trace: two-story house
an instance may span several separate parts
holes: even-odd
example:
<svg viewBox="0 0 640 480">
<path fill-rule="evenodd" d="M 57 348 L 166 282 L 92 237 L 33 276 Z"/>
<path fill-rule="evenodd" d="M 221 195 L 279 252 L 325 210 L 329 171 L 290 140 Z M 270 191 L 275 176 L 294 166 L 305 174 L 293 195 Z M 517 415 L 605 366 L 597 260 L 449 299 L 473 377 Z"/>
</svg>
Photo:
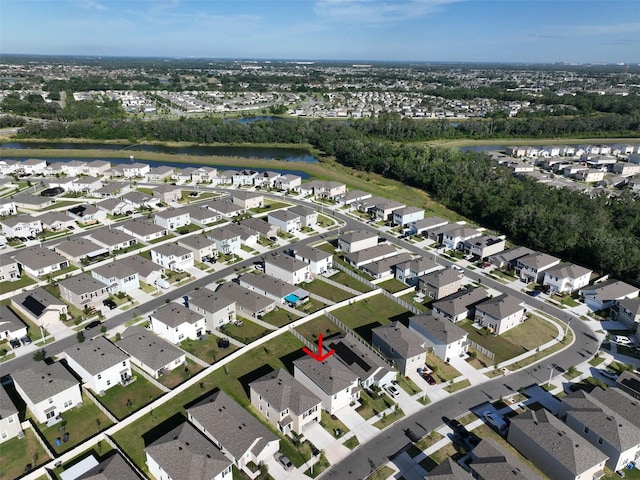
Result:
<svg viewBox="0 0 640 480">
<path fill-rule="evenodd" d="M 295 258 L 309 264 L 310 271 L 315 275 L 321 275 L 333 268 L 333 256 L 331 253 L 315 248 L 304 245 L 294 246 L 294 254 Z"/>
<path fill-rule="evenodd" d="M 207 233 L 207 238 L 216 243 L 216 250 L 220 253 L 228 255 L 237 252 L 241 247 L 241 237 L 239 233 L 229 231 L 226 227 L 219 227 L 212 230 Z"/>
<path fill-rule="evenodd" d="M 583 297 L 585 303 L 592 311 L 599 311 L 613 306 L 615 302 L 620 300 L 637 298 L 640 292 L 640 289 L 621 281 L 613 279 L 601 282 L 583 288 L 579 292 Z"/>
<path fill-rule="evenodd" d="M 236 303 L 236 313 L 243 316 L 260 318 L 276 308 L 277 302 L 274 300 L 254 291 L 248 289 L 239 285 L 234 282 L 227 282 L 217 286 L 216 293 L 228 298 Z"/>
<path fill-rule="evenodd" d="M 520 279 L 528 283 L 530 282 L 541 283 L 544 277 L 545 271 L 550 269 L 555 266 L 560 264 L 560 259 L 544 253 L 534 252 L 534 253 L 523 256 L 517 259 L 515 270 Z"/>
<path fill-rule="evenodd" d="M 214 292 L 206 288 L 203 288 L 193 293 L 189 298 L 188 307 L 206 320 L 206 329 L 211 331 L 216 330 L 228 323 L 232 323 L 236 321 L 236 302 L 219 293 Z"/>
<path fill-rule="evenodd" d="M 171 243 L 158 246 L 151 249 L 151 260 L 164 268 L 175 271 L 183 271 L 194 266 L 194 252 L 175 243 Z"/>
<path fill-rule="evenodd" d="M 370 231 L 357 231 L 346 232 L 338 237 L 338 248 L 347 254 L 353 253 L 364 249 L 373 247 L 378 244 L 378 234 Z"/>
<path fill-rule="evenodd" d="M 121 292 L 125 293 L 140 287 L 138 272 L 127 262 L 127 258 L 123 258 L 97 267 L 92 270 L 91 274 L 94 278 L 107 285 L 110 293 L 115 294 Z"/>
<path fill-rule="evenodd" d="M 186 339 L 190 339 L 195 340 L 206 332 L 206 324 L 204 316 L 178 303 L 172 302 L 161 307 L 149 315 L 151 328 L 154 332 L 172 343 L 177 344 Z"/>
<path fill-rule="evenodd" d="M 424 342 L 425 347 L 432 349 L 438 357 L 447 362 L 452 358 L 464 356 L 466 353 L 468 345 L 467 338 L 467 332 L 450 321 L 441 317 L 433 315 L 432 312 L 426 312 L 409 318 L 409 329 L 416 333 Z"/>
<path fill-rule="evenodd" d="M 309 281 L 311 277 L 310 265 L 303 261 L 291 256 L 283 254 L 268 255 L 265 259 L 265 273 L 281 280 L 295 285 L 299 283 Z"/>
<path fill-rule="evenodd" d="M 400 208 L 393 210 L 392 217 L 392 221 L 394 225 L 402 226 L 406 226 L 413 222 L 416 222 L 420 220 L 424 219 L 424 210 L 417 207 L 411 206 Z"/>
<path fill-rule="evenodd" d="M 459 291 L 462 285 L 462 275 L 459 271 L 449 268 L 434 271 L 418 278 L 418 290 L 423 293 L 428 297 L 434 300 L 439 300 L 455 293 Z"/>
<path fill-rule="evenodd" d="M 0 385 L 0 445 L 6 441 L 21 435 L 22 431 L 21 424 L 19 420 L 18 410 L 4 388 Z"/>
<path fill-rule="evenodd" d="M 438 271 L 444 268 L 443 266 L 439 265 L 435 262 L 435 257 L 432 259 L 420 256 L 405 262 L 395 265 L 395 278 L 410 286 L 419 286 L 419 278 L 430 273 Z"/>
<path fill-rule="evenodd" d="M 549 269 L 544 272 L 543 285 L 548 286 L 551 292 L 571 294 L 587 286 L 591 276 L 592 270 L 570 263 L 563 263 Z"/>
<path fill-rule="evenodd" d="M 24 214 L 26 215 L 19 215 L 15 217 L 0 219 L 0 224 L 2 227 L 2 233 L 6 238 L 23 237 L 34 237 L 43 231 L 43 229 L 41 220 L 30 215 Z"/>
<path fill-rule="evenodd" d="M 145 328 L 138 326 L 130 326 L 121 335 L 121 339 L 115 343 L 118 347 L 130 356 L 130 361 L 151 376 L 156 379 L 186 363 L 186 353 L 172 344 L 152 333 Z"/>
<path fill-rule="evenodd" d="M 301 219 L 299 215 L 288 210 L 277 210 L 268 214 L 267 219 L 268 223 L 273 225 L 283 232 L 292 233 L 300 231 L 301 225 Z"/>
<path fill-rule="evenodd" d="M 82 309 L 101 306 L 102 302 L 109 296 L 109 286 L 86 273 L 81 274 L 67 278 L 59 282 L 60 295 L 65 301 Z"/>
<path fill-rule="evenodd" d="M 395 322 L 372 329 L 372 345 L 378 349 L 399 371 L 401 375 L 405 376 L 423 366 L 426 359 L 426 351 L 423 345 L 424 341 L 422 340 L 412 331 L 396 320 Z"/>
<path fill-rule="evenodd" d="M 640 325 L 640 298 L 628 299 L 616 300 L 611 307 L 611 320 L 619 321 L 625 324 L 627 328 L 634 330 Z"/>
<path fill-rule="evenodd" d="M 200 262 L 205 262 L 217 258 L 217 252 L 216 243 L 203 235 L 191 235 L 179 239 L 177 243 L 181 246 L 186 248 L 192 251 L 194 256 L 194 260 Z"/>
<path fill-rule="evenodd" d="M 169 230 L 174 231 L 191 223 L 189 212 L 182 209 L 169 208 L 163 211 L 155 213 L 154 220 L 155 223 Z"/>
<path fill-rule="evenodd" d="M 475 321 L 496 335 L 500 335 L 509 330 L 523 323 L 526 319 L 526 310 L 518 299 L 508 294 L 502 294 L 498 296 L 488 299 L 477 304 L 475 308 Z"/>
<path fill-rule="evenodd" d="M 432 304 L 433 314 L 441 316 L 454 323 L 462 320 L 466 318 L 473 318 L 476 305 L 490 296 L 484 288 L 478 287 L 464 289 L 437 301 Z"/>
</svg>

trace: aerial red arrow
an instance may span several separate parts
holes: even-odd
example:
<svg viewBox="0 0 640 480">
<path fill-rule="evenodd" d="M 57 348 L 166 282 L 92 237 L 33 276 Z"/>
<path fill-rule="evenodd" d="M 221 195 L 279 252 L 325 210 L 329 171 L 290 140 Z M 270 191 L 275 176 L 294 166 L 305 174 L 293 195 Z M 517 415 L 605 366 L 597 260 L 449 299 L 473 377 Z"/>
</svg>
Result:
<svg viewBox="0 0 640 480">
<path fill-rule="evenodd" d="M 321 333 L 318 336 L 318 352 L 317 354 L 305 347 L 302 348 L 304 352 L 313 357 L 316 361 L 321 362 L 336 352 L 332 349 L 323 355 L 322 350 L 323 337 Z"/>
</svg>

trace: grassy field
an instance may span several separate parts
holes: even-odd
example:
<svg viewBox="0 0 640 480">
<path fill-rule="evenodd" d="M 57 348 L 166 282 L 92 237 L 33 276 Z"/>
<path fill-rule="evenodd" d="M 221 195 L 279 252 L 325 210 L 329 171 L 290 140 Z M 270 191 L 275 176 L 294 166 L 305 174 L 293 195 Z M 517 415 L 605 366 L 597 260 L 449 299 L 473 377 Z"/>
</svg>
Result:
<svg viewBox="0 0 640 480">
<path fill-rule="evenodd" d="M 390 292 L 391 293 L 395 293 L 409 288 L 409 286 L 400 281 L 395 279 L 394 277 L 383 282 L 378 283 L 377 285 L 382 288 Z"/>
<path fill-rule="evenodd" d="M 243 321 L 241 326 L 233 324 L 226 324 L 223 333 L 243 343 L 248 344 L 266 335 L 270 331 L 263 327 L 245 318 L 238 319 Z"/>
<path fill-rule="evenodd" d="M 206 376 L 199 385 L 188 388 L 175 397 L 153 410 L 152 414 L 145 416 L 114 435 L 116 441 L 143 471 L 147 471 L 144 461 L 144 440 L 143 435 L 174 415 L 179 414 L 184 414 L 184 405 L 217 388 L 222 389 L 243 406 L 249 406 L 249 399 L 245 390 L 247 384 L 272 370 L 290 367 L 294 358 L 303 353 L 301 349 L 302 345 L 296 338 L 289 334 L 284 334 L 259 347 L 246 352 L 238 359 Z M 301 465 L 304 460 L 298 451 L 287 452 L 287 456 L 297 465 Z"/>
<path fill-rule="evenodd" d="M 0 294 L 4 294 L 13 291 L 21 289 L 33 284 L 37 282 L 27 275 L 22 275 L 20 279 L 16 281 L 10 281 L 0 282 Z"/>
<path fill-rule="evenodd" d="M 169 388 L 173 388 L 182 383 L 193 375 L 204 369 L 204 368 L 187 357 L 185 366 L 180 366 L 165 374 L 159 377 L 158 381 Z"/>
<path fill-rule="evenodd" d="M 335 323 L 325 316 L 320 316 L 297 327 L 296 328 L 297 331 L 312 343 L 316 343 L 318 334 L 321 333 L 325 339 L 337 333 L 344 333 Z"/>
<path fill-rule="evenodd" d="M 395 404 L 383 391 L 381 395 L 372 398 L 364 389 L 360 393 L 360 398 L 361 406 L 355 410 L 366 420 L 391 407 Z"/>
<path fill-rule="evenodd" d="M 392 300 L 380 294 L 365 299 L 346 306 L 332 312 L 335 316 L 349 327 L 354 330 L 366 340 L 371 342 L 371 330 L 376 327 L 387 324 L 396 320 L 404 321 L 413 314 L 402 307 Z"/>
<path fill-rule="evenodd" d="M 446 382 L 451 380 L 460 376 L 460 372 L 459 372 L 451 365 L 446 363 L 434 354 L 432 353 L 427 354 L 425 362 L 434 372 L 432 375 L 437 380 L 441 382 Z"/>
<path fill-rule="evenodd" d="M 352 297 L 352 294 L 344 290 L 329 284 L 320 280 L 313 280 L 313 281 L 304 285 L 304 289 L 312 293 L 337 303 Z"/>
<path fill-rule="evenodd" d="M 180 345 L 182 349 L 188 352 L 206 362 L 212 364 L 228 355 L 238 349 L 237 345 L 230 344 L 228 348 L 219 348 L 218 343 L 219 337 L 212 334 L 208 334 L 205 339 L 192 340 L 190 339 L 184 340 Z"/>
<path fill-rule="evenodd" d="M 371 290 L 371 288 L 363 283 L 352 277 L 344 272 L 340 271 L 330 277 L 330 279 L 336 282 L 349 287 L 355 290 L 363 293 L 367 292 Z"/>
<path fill-rule="evenodd" d="M 336 438 L 338 438 L 349 432 L 349 430 L 336 416 L 328 414 L 324 409 L 321 413 L 321 419 L 320 423 L 330 434 Z M 339 435 L 336 435 L 339 429 L 340 433 Z"/>
<path fill-rule="evenodd" d="M 290 323 L 300 318 L 300 317 L 293 313 L 283 308 L 279 308 L 270 312 L 263 316 L 261 320 L 277 327 L 281 327 Z"/>
<path fill-rule="evenodd" d="M 396 408 L 392 413 L 385 415 L 379 420 L 372 425 L 378 428 L 382 429 L 390 425 L 405 416 L 405 415 L 401 408 L 400 409 L 397 405 Z"/>
<path fill-rule="evenodd" d="M 12 480 L 21 476 L 25 472 L 25 468 L 29 463 L 34 468 L 50 459 L 48 455 L 36 437 L 32 429 L 26 429 L 24 439 L 15 438 L 6 441 L 0 444 L 0 457 L 2 461 L 0 468 L 0 480 Z"/>
<path fill-rule="evenodd" d="M 103 396 L 96 397 L 116 418 L 121 419 L 144 406 L 162 395 L 163 392 L 134 369 L 132 373 L 136 380 L 125 387 L 119 384 L 114 386 L 107 390 Z"/>
<path fill-rule="evenodd" d="M 408 454 L 413 458 L 420 454 L 422 452 L 436 443 L 440 440 L 444 438 L 442 434 L 439 433 L 434 430 L 425 436 L 413 445 L 407 450 Z"/>
</svg>

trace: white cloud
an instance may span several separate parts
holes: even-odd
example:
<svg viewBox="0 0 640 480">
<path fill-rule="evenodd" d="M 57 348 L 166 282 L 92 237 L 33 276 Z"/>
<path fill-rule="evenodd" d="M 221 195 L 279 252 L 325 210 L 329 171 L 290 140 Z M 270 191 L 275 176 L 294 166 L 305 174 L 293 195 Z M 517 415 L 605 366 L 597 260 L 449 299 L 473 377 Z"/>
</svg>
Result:
<svg viewBox="0 0 640 480">
<path fill-rule="evenodd" d="M 337 0 L 318 0 L 314 6 L 315 13 L 321 17 L 335 21 L 350 22 L 356 22 L 360 24 L 373 24 L 388 23 L 419 18 L 439 12 L 445 5 L 459 2 L 460 0 Z"/>
</svg>

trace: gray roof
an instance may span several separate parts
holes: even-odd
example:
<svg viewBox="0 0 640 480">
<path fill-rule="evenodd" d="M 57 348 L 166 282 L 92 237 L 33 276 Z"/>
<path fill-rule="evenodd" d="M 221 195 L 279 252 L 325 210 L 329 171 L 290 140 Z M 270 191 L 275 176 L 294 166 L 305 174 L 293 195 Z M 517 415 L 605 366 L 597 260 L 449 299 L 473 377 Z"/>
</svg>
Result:
<svg viewBox="0 0 640 480">
<path fill-rule="evenodd" d="M 226 199 L 224 200 L 213 200 L 208 203 L 208 207 L 212 210 L 227 215 L 242 211 L 245 208 Z"/>
<path fill-rule="evenodd" d="M 413 213 L 424 212 L 424 209 L 419 208 L 414 206 L 409 206 L 405 207 L 396 209 L 393 213 L 399 215 L 408 215 Z"/>
<path fill-rule="evenodd" d="M 49 365 L 42 361 L 38 362 L 31 362 L 29 367 L 12 371 L 11 376 L 16 384 L 17 383 L 34 405 L 35 404 L 52 397 L 71 388 L 79 388 L 79 382 L 75 378 L 62 364 L 57 362 Z"/>
<path fill-rule="evenodd" d="M 63 212 L 59 211 L 51 211 L 41 214 L 38 218 L 44 226 L 50 226 L 58 222 L 67 223 L 67 222 L 71 223 L 75 223 L 75 221 Z"/>
<path fill-rule="evenodd" d="M 301 205 L 296 205 L 296 206 L 289 208 L 288 211 L 295 214 L 299 216 L 309 216 L 317 213 L 316 209 L 311 208 Z"/>
<path fill-rule="evenodd" d="M 166 231 L 166 228 L 155 224 L 148 220 L 137 219 L 133 219 L 124 223 L 121 227 L 140 236 L 145 236 L 161 232 Z"/>
<path fill-rule="evenodd" d="M 282 254 L 273 254 L 275 255 L 270 255 L 265 258 L 265 263 L 271 264 L 284 270 L 288 272 L 296 272 L 302 269 L 306 268 L 308 269 L 309 267 L 307 263 L 294 257 L 288 255 Z"/>
<path fill-rule="evenodd" d="M 440 288 L 444 286 L 449 285 L 456 282 L 460 282 L 462 274 L 454 269 L 447 268 L 433 272 L 431 272 L 420 277 L 420 281 L 426 284 L 435 288 Z"/>
<path fill-rule="evenodd" d="M 237 306 L 243 309 L 246 309 L 252 312 L 258 312 L 274 304 L 274 300 L 258 293 L 252 291 L 233 282 L 226 282 L 217 287 L 216 292 L 236 302 Z"/>
<path fill-rule="evenodd" d="M 231 453 L 235 459 L 240 459 L 253 445 L 258 438 L 260 447 L 264 447 L 265 443 L 277 440 L 276 436 L 246 410 L 224 392 L 220 390 L 207 397 L 195 405 L 187 409 L 188 414 L 204 427 L 207 431 L 222 444 L 225 449 Z"/>
<path fill-rule="evenodd" d="M 442 218 L 435 216 L 431 216 L 411 223 L 415 223 L 416 227 L 422 229 L 427 229 L 427 230 L 443 226 L 448 224 L 448 221 Z"/>
<path fill-rule="evenodd" d="M 503 263 L 507 264 L 515 262 L 518 259 L 527 255 L 534 253 L 534 251 L 528 248 L 520 246 L 509 249 L 497 254 L 489 256 L 489 260 L 493 263 Z"/>
<path fill-rule="evenodd" d="M 559 261 L 560 259 L 552 256 L 545 253 L 537 252 L 533 252 L 518 259 L 518 263 L 524 265 L 529 266 L 536 270 L 543 269 L 554 263 Z"/>
<path fill-rule="evenodd" d="M 584 391 L 580 390 L 569 395 L 562 399 L 562 403 L 566 405 L 567 414 L 577 420 L 581 425 L 585 426 L 621 452 L 636 446 L 640 441 L 640 428 L 629 421 L 617 412 L 614 405 L 606 403 Z M 635 417 L 639 417 L 640 408 L 637 401 L 631 399 L 627 402 L 619 401 L 615 402 L 627 411 L 629 406 L 635 403 Z M 614 399 L 609 395 L 604 400 Z M 625 394 L 616 393 L 618 397 Z M 594 390 L 601 390 L 597 386 Z"/>
<path fill-rule="evenodd" d="M 395 322 L 372 329 L 372 333 L 381 339 L 403 358 L 408 358 L 413 357 L 425 352 L 420 339 L 415 333 L 396 320 Z"/>
<path fill-rule="evenodd" d="M 236 224 L 232 223 L 225 226 L 226 229 L 235 234 L 239 235 L 242 241 L 245 242 L 252 237 L 259 235 L 259 232 L 245 225 Z"/>
<path fill-rule="evenodd" d="M 296 286 L 278 279 L 269 275 L 258 273 L 247 273 L 242 275 L 238 278 L 241 285 L 244 283 L 259 290 L 280 298 L 283 298 L 290 294 L 301 290 Z"/>
<path fill-rule="evenodd" d="M 629 299 L 627 298 L 619 300 L 616 303 L 632 313 L 634 315 L 640 314 L 640 298 L 636 297 L 636 298 Z"/>
<path fill-rule="evenodd" d="M 358 264 L 372 260 L 381 256 L 389 256 L 397 251 L 393 245 L 386 243 L 385 243 L 353 252 L 345 255 L 345 259 L 357 264 Z"/>
<path fill-rule="evenodd" d="M 374 238 L 378 238 L 378 234 L 371 231 L 356 230 L 354 231 L 346 232 L 339 237 L 340 240 L 350 244 L 351 243 L 359 241 L 366 239 Z"/>
<path fill-rule="evenodd" d="M 94 292 L 103 288 L 107 288 L 107 285 L 91 276 L 87 273 L 82 273 L 80 274 L 60 281 L 59 284 L 71 292 L 77 295 Z"/>
<path fill-rule="evenodd" d="M 86 238 L 81 238 L 75 237 L 73 238 L 67 237 L 67 239 L 62 241 L 53 247 L 59 252 L 67 255 L 71 257 L 76 258 L 87 256 L 93 256 L 106 252 L 105 247 L 101 246 Z"/>
<path fill-rule="evenodd" d="M 24 328 L 28 326 L 17 316 L 17 314 L 6 305 L 0 305 L 0 332 L 8 331 L 13 332 Z"/>
<path fill-rule="evenodd" d="M 91 340 L 76 345 L 65 350 L 66 355 L 70 357 L 93 376 L 106 370 L 127 360 L 130 357 L 122 351 L 107 339 L 103 336 L 97 336 Z"/>
<path fill-rule="evenodd" d="M 478 474 L 480 480 L 540 480 L 542 477 L 533 471 L 514 455 L 496 441 L 491 439 L 484 439 L 472 450 L 472 460 L 470 464 L 471 469 Z"/>
<path fill-rule="evenodd" d="M 503 319 L 524 309 L 525 308 L 521 305 L 521 301 L 514 297 L 504 293 L 496 297 L 484 301 L 476 305 L 476 310 L 481 310 L 495 318 L 499 319 Z"/>
<path fill-rule="evenodd" d="M 222 241 L 225 240 L 229 240 L 240 237 L 240 233 L 231 231 L 225 226 L 221 227 L 217 227 L 207 232 L 207 238 L 214 240 Z"/>
<path fill-rule="evenodd" d="M 218 475 L 224 470 L 231 466 L 232 462 L 223 455 L 220 450 L 189 423 L 185 422 L 171 430 L 144 448 L 145 452 L 156 461 L 161 468 L 169 474 L 171 478 L 186 480 L 210 480 Z"/>
<path fill-rule="evenodd" d="M 69 261 L 66 258 L 55 252 L 45 247 L 37 246 L 27 247 L 19 250 L 13 254 L 13 258 L 19 263 L 35 271 L 57 264 Z"/>
<path fill-rule="evenodd" d="M 138 255 L 133 255 L 126 258 L 127 263 L 138 272 L 139 276 L 147 277 L 150 273 L 163 270 L 162 267 L 147 259 Z"/>
<path fill-rule="evenodd" d="M 586 268 L 572 263 L 562 263 L 547 270 L 546 269 L 546 273 L 562 278 L 568 278 L 575 279 L 587 274 L 591 274 L 592 270 Z"/>
<path fill-rule="evenodd" d="M 212 246 L 215 247 L 215 242 L 202 235 L 191 235 L 179 239 L 178 244 L 187 248 L 197 250 Z"/>
<path fill-rule="evenodd" d="M 214 218 L 220 215 L 219 214 L 210 209 L 205 205 L 196 204 L 192 204 L 182 208 L 181 210 L 185 212 L 189 213 L 191 219 L 201 220 L 205 220 Z"/>
<path fill-rule="evenodd" d="M 275 227 L 264 220 L 265 219 L 252 217 L 240 221 L 240 225 L 244 225 L 264 235 L 268 235 L 271 231 Z"/>
<path fill-rule="evenodd" d="M 390 272 L 392 268 L 401 264 L 405 264 L 413 257 L 407 252 L 403 252 L 396 255 L 380 260 L 368 263 L 360 268 L 376 275 L 384 274 L 386 272 Z"/>
<path fill-rule="evenodd" d="M 161 307 L 150 316 L 171 327 L 177 327 L 185 323 L 193 324 L 203 319 L 202 315 L 198 314 L 181 304 L 172 302 Z"/>
<path fill-rule="evenodd" d="M 1 218 L 0 221 L 2 224 L 13 227 L 17 225 L 25 223 L 26 224 L 34 222 L 41 222 L 40 218 L 33 217 L 32 215 L 27 214 L 23 214 L 13 217 L 5 218 Z"/>
<path fill-rule="evenodd" d="M 237 190 L 239 191 L 234 191 L 230 192 L 230 197 L 232 198 L 236 198 L 240 200 L 244 200 L 258 198 L 264 198 L 264 194 L 260 193 L 248 191 Z"/>
<path fill-rule="evenodd" d="M 444 461 L 429 471 L 427 478 L 430 480 L 470 480 L 472 477 L 450 457 L 446 457 Z"/>
<path fill-rule="evenodd" d="M 599 283 L 589 287 L 584 287 L 583 291 L 587 292 L 591 292 L 599 298 L 604 301 L 616 299 L 620 299 L 626 296 L 631 295 L 635 292 L 638 292 L 638 288 L 618 280 L 610 280 L 605 282 Z"/>
<path fill-rule="evenodd" d="M 158 218 L 166 219 L 175 218 L 186 214 L 190 213 L 181 208 L 178 209 L 174 208 L 168 208 L 168 209 L 161 211 L 155 213 L 155 217 Z"/>
<path fill-rule="evenodd" d="M 305 259 L 316 262 L 320 261 L 327 258 L 332 257 L 331 253 L 315 248 L 305 245 L 298 246 L 294 246 L 294 250 L 295 254 Z"/>
<path fill-rule="evenodd" d="M 467 332 L 451 321 L 435 316 L 430 312 L 420 314 L 410 317 L 410 322 L 415 324 L 425 331 L 432 337 L 434 337 L 446 345 L 457 341 L 467 336 Z"/>
<path fill-rule="evenodd" d="M 54 296 L 43 288 L 38 286 L 36 289 L 16 294 L 12 297 L 12 301 L 24 309 L 32 314 L 35 318 L 39 318 L 46 309 L 51 305 L 62 306 L 66 306 L 65 302 Z"/>
<path fill-rule="evenodd" d="M 10 397 L 1 384 L 0 386 L 0 419 L 4 419 L 10 416 L 14 415 L 18 413 L 18 409 L 14 404 Z"/>
<path fill-rule="evenodd" d="M 333 355 L 324 360 L 319 362 L 307 355 L 294 361 L 294 365 L 300 370 L 325 392 L 330 395 L 335 394 L 345 389 L 353 384 L 358 378 L 356 374 L 343 364 Z"/>
<path fill-rule="evenodd" d="M 181 246 L 176 243 L 168 243 L 170 244 L 165 244 L 152 248 L 151 250 L 156 252 L 161 255 L 167 257 L 172 256 L 181 257 L 192 253 L 192 250 L 186 248 Z"/>
<path fill-rule="evenodd" d="M 359 379 L 365 380 L 375 373 L 391 371 L 391 367 L 380 357 L 368 348 L 364 347 L 361 341 L 351 333 L 344 333 L 333 336 L 327 340 L 328 348 L 334 349 L 336 354 Z"/>
<path fill-rule="evenodd" d="M 111 278 L 122 279 L 131 276 L 136 275 L 137 271 L 132 267 L 128 261 L 128 258 L 123 258 L 97 267 L 91 271 L 107 279 Z"/>
<path fill-rule="evenodd" d="M 140 480 L 140 478 L 133 468 L 129 465 L 118 452 L 81 475 L 75 480 Z"/>
<path fill-rule="evenodd" d="M 118 347 L 147 366 L 156 371 L 175 361 L 186 354 L 184 352 L 173 345 L 158 337 L 144 328 L 137 326 L 131 326 L 122 333 L 121 340 L 116 343 Z"/>
<path fill-rule="evenodd" d="M 219 293 L 214 292 L 206 288 L 195 291 L 191 297 L 190 295 L 189 306 L 193 305 L 198 307 L 207 312 L 214 313 L 226 308 L 231 305 L 235 305 L 235 301 Z"/>
<path fill-rule="evenodd" d="M 434 310 L 437 308 L 452 316 L 457 316 L 469 310 L 477 304 L 488 297 L 487 291 L 483 288 L 479 287 L 473 287 L 458 292 L 448 296 L 432 304 Z"/>
<path fill-rule="evenodd" d="M 296 415 L 300 415 L 321 403 L 321 399 L 292 377 L 289 373 L 282 369 L 278 369 L 249 384 L 250 388 L 263 397 L 276 410 L 281 412 L 288 408 Z"/>
<path fill-rule="evenodd" d="M 597 401 L 609 407 L 616 414 L 640 429 L 640 416 L 638 413 L 640 405 L 639 401 L 619 389 L 611 388 L 604 390 L 600 388 L 596 388 L 591 391 L 590 396 Z M 635 375 L 631 372 L 627 371 L 622 373 L 630 376 Z M 636 381 L 640 381 L 640 377 L 635 374 Z M 622 376 L 624 375 L 620 375 L 619 381 Z"/>
<path fill-rule="evenodd" d="M 288 210 L 278 210 L 269 213 L 267 218 L 273 218 L 285 222 L 296 219 L 300 218 L 300 215 Z"/>
<path fill-rule="evenodd" d="M 531 448 L 536 448 L 542 454 L 554 458 L 576 476 L 584 472 L 608 458 L 606 455 L 546 410 L 542 409 L 537 411 L 529 410 L 516 416 L 511 419 L 511 429 L 516 427 L 537 446 Z M 544 470 L 544 465 L 540 465 L 540 467 Z"/>
</svg>

